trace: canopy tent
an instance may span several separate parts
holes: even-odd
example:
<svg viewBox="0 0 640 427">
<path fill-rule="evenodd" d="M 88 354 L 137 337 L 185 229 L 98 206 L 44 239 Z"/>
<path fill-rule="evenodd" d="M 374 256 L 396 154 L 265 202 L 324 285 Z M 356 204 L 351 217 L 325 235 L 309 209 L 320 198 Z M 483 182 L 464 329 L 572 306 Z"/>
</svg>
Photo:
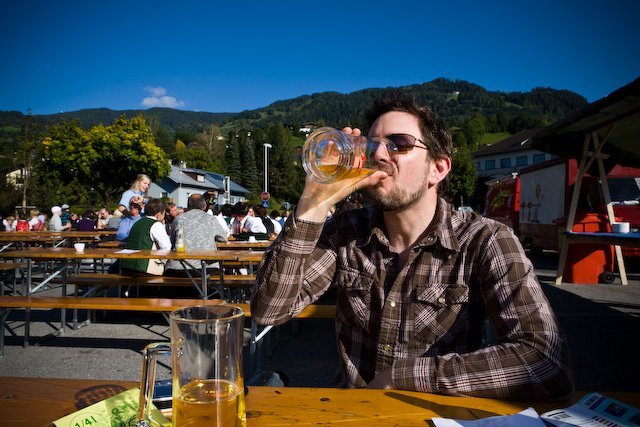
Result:
<svg viewBox="0 0 640 427">
<path fill-rule="evenodd" d="M 572 233 L 583 175 L 587 171 L 600 179 L 602 195 L 607 207 L 609 222 L 614 223 L 615 219 L 607 182 L 607 172 L 617 164 L 624 166 L 640 167 L 640 77 L 607 96 L 576 111 L 565 118 L 544 128 L 533 138 L 532 147 L 542 151 L 568 158 L 576 157 L 580 163 L 567 220 L 565 236 L 562 244 L 556 279 L 556 285 L 561 283 L 569 246 L 572 243 L 577 243 L 578 233 Z M 615 245 L 615 253 L 622 284 L 627 285 L 626 269 L 620 246 Z M 593 238 L 605 244 L 612 244 L 612 236 L 605 234 Z"/>
<path fill-rule="evenodd" d="M 612 167 L 615 163 L 625 166 L 640 167 L 640 77 L 632 82 L 620 88 L 609 95 L 578 110 L 563 119 L 548 126 L 540 131 L 534 138 L 532 147 L 545 152 L 559 155 L 566 158 L 581 156 L 586 136 L 596 133 L 597 138 L 604 144 L 603 150 L 608 156 L 606 163 Z"/>
</svg>

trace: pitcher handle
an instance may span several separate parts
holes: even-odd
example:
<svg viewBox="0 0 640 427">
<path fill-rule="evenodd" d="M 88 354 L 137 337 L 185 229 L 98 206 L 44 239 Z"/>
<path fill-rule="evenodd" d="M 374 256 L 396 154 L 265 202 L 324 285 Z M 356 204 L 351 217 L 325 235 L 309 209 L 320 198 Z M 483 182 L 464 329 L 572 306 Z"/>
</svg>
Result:
<svg viewBox="0 0 640 427">
<path fill-rule="evenodd" d="M 154 425 L 161 425 L 151 419 L 150 409 L 154 391 L 155 383 L 155 377 L 158 355 L 171 353 L 171 347 L 169 343 L 163 342 L 158 342 L 147 345 L 142 352 L 143 357 L 142 364 L 138 413 L 136 427 L 151 427 Z"/>
</svg>

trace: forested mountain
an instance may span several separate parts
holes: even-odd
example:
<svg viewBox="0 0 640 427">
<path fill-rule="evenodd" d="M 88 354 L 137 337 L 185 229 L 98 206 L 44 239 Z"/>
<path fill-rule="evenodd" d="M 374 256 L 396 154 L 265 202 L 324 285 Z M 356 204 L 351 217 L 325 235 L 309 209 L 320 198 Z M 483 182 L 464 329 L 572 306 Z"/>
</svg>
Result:
<svg viewBox="0 0 640 427">
<path fill-rule="evenodd" d="M 388 90 L 399 89 L 415 96 L 420 102 L 430 105 L 439 117 L 450 127 L 459 127 L 477 113 L 487 116 L 501 117 L 503 132 L 516 117 L 523 116 L 540 121 L 551 122 L 558 120 L 587 103 L 585 98 L 573 92 L 548 88 L 536 88 L 529 92 L 490 92 L 480 86 L 465 81 L 440 78 L 426 83 L 396 88 L 372 88 L 345 94 L 334 92 L 323 92 L 275 102 L 267 107 L 235 113 L 219 113 L 184 111 L 165 108 L 154 108 L 146 110 L 126 110 L 116 111 L 105 108 L 85 109 L 73 112 L 36 116 L 37 121 L 44 126 L 58 123 L 63 120 L 77 119 L 82 127 L 111 123 L 122 114 L 130 118 L 142 113 L 155 130 L 160 127 L 172 133 L 196 133 L 209 124 L 221 125 L 223 129 L 259 127 L 263 128 L 272 123 L 281 123 L 293 126 L 309 123 L 343 126 L 347 124 L 362 126 L 363 113 L 376 97 Z M 0 141 L 17 132 L 22 124 L 24 116 L 21 112 L 0 112 Z"/>
<path fill-rule="evenodd" d="M 86 109 L 70 112 L 45 115 L 38 115 L 39 121 L 45 125 L 57 124 L 63 120 L 70 120 L 77 119 L 84 128 L 100 124 L 108 125 L 122 115 L 131 118 L 143 113 L 149 122 L 156 120 L 164 126 L 174 129 L 187 128 L 198 128 L 207 123 L 221 124 L 235 117 L 238 113 L 219 113 L 184 111 L 167 108 L 153 108 L 145 110 L 113 110 L 106 108 L 97 108 L 93 109 Z M 12 111 L 8 112 L 0 111 L 0 127 L 8 125 L 20 126 L 23 115 L 19 112 Z"/>
<path fill-rule="evenodd" d="M 474 168 L 471 153 L 482 145 L 484 136 L 497 133 L 512 134 L 521 130 L 544 126 L 560 119 L 587 103 L 585 98 L 573 92 L 548 88 L 537 88 L 527 92 L 491 92 L 470 82 L 440 78 L 430 82 L 397 88 L 372 88 L 346 94 L 327 92 L 278 101 L 266 107 L 238 113 L 193 112 L 163 108 L 117 111 L 101 108 L 49 115 L 32 115 L 19 112 L 0 112 L 0 171 L 22 168 L 35 171 L 31 190 L 20 195 L 0 177 L 0 197 L 8 207 L 17 199 L 43 203 L 43 193 L 52 203 L 62 199 L 79 203 L 92 203 L 89 195 L 93 189 L 74 179 L 61 186 L 61 177 L 50 174 L 51 153 L 43 154 L 43 139 L 53 134 L 69 152 L 58 155 L 58 160 L 78 155 L 80 149 L 90 161 L 96 150 L 90 144 L 102 149 L 109 143 L 112 151 L 103 155 L 115 159 L 133 138 L 144 144 L 150 141 L 159 147 L 163 158 L 187 162 L 188 166 L 226 174 L 252 192 L 254 198 L 259 196 L 261 189 L 264 143 L 271 144 L 269 168 L 272 194 L 282 200 L 295 200 L 301 191 L 304 173 L 295 154 L 304 141 L 304 135 L 298 131 L 303 124 L 326 125 L 336 127 L 348 125 L 365 129 L 363 114 L 375 98 L 387 91 L 400 90 L 416 97 L 419 102 L 429 105 L 451 131 L 457 148 L 450 187 L 453 194 L 468 195 L 473 192 Z M 94 168 L 105 165 L 92 164 Z"/>
<path fill-rule="evenodd" d="M 449 127 L 460 127 L 470 118 L 479 113 L 485 116 L 501 116 L 504 123 L 502 131 L 508 130 L 509 122 L 522 115 L 549 123 L 562 118 L 570 112 L 581 107 L 587 103 L 585 98 L 571 91 L 542 88 L 536 88 L 529 92 L 490 92 L 480 86 L 461 80 L 455 81 L 442 78 L 426 83 L 398 88 L 407 93 L 414 95 L 418 101 L 431 106 L 434 111 Z M 310 122 L 339 126 L 350 124 L 362 127 L 363 113 L 375 98 L 385 92 L 396 88 L 376 88 L 344 94 L 333 92 L 325 92 L 276 102 L 264 108 L 243 112 L 237 115 L 231 122 L 241 127 L 254 126 L 262 127 L 269 123 L 278 122 L 294 125 Z"/>
</svg>

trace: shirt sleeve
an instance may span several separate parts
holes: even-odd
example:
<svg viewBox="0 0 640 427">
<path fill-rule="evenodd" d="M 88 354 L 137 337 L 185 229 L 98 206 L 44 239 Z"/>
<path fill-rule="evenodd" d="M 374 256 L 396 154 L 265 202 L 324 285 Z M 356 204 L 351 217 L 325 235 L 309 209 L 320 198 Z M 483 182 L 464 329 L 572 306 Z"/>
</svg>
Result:
<svg viewBox="0 0 640 427">
<path fill-rule="evenodd" d="M 324 224 L 299 220 L 291 215 L 279 236 L 265 253 L 252 294 L 251 309 L 253 319 L 260 324 L 281 324 L 294 317 L 308 305 L 316 301 L 330 286 L 335 268 L 336 255 L 332 249 L 316 247 Z"/>
<path fill-rule="evenodd" d="M 171 241 L 166 231 L 165 225 L 161 222 L 157 221 L 157 222 L 153 224 L 150 230 L 151 237 L 155 241 L 156 245 L 159 250 L 171 250 Z"/>
<path fill-rule="evenodd" d="M 53 231 L 61 231 L 64 229 L 62 225 L 61 219 L 59 216 L 55 215 L 50 219 L 49 229 Z"/>
<path fill-rule="evenodd" d="M 454 395 L 509 399 L 557 399 L 567 397 L 573 390 L 573 378 L 566 339 L 561 331 L 548 301 L 543 293 L 532 266 L 514 235 L 502 226 L 480 245 L 478 278 L 488 317 L 497 335 L 497 342 L 479 350 L 461 354 L 451 353 L 438 356 L 396 360 L 392 366 L 392 379 L 396 388 Z"/>
<path fill-rule="evenodd" d="M 118 226 L 118 228 L 116 234 L 116 240 L 121 241 L 126 241 L 131 227 L 130 228 L 131 220 L 130 222 L 128 218 L 123 218 Z"/>
<path fill-rule="evenodd" d="M 212 216 L 213 222 L 212 220 L 213 234 L 215 240 L 215 237 L 219 236 L 223 239 L 226 240 L 229 235 L 228 229 L 227 227 L 223 227 L 219 219 L 220 218 L 216 216 Z"/>
<path fill-rule="evenodd" d="M 126 190 L 122 195 L 119 204 L 119 206 L 125 206 L 128 210 L 129 206 L 130 200 L 134 195 L 132 191 L 130 190 Z"/>
</svg>

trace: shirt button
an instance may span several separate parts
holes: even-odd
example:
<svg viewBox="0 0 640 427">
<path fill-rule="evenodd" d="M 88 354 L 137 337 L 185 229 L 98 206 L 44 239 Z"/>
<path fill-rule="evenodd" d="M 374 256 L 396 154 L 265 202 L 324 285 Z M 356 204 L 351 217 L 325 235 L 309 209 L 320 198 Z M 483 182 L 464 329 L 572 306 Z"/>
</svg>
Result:
<svg viewBox="0 0 640 427">
<path fill-rule="evenodd" d="M 396 307 L 396 302 L 394 301 L 390 301 L 389 305 L 393 308 Z"/>
<path fill-rule="evenodd" d="M 383 348 L 386 352 L 387 351 L 391 350 L 391 345 L 387 344 L 383 346 Z"/>
<path fill-rule="evenodd" d="M 442 296 L 438 298 L 438 303 L 439 305 L 444 307 L 446 302 L 446 300 L 444 296 Z"/>
</svg>

